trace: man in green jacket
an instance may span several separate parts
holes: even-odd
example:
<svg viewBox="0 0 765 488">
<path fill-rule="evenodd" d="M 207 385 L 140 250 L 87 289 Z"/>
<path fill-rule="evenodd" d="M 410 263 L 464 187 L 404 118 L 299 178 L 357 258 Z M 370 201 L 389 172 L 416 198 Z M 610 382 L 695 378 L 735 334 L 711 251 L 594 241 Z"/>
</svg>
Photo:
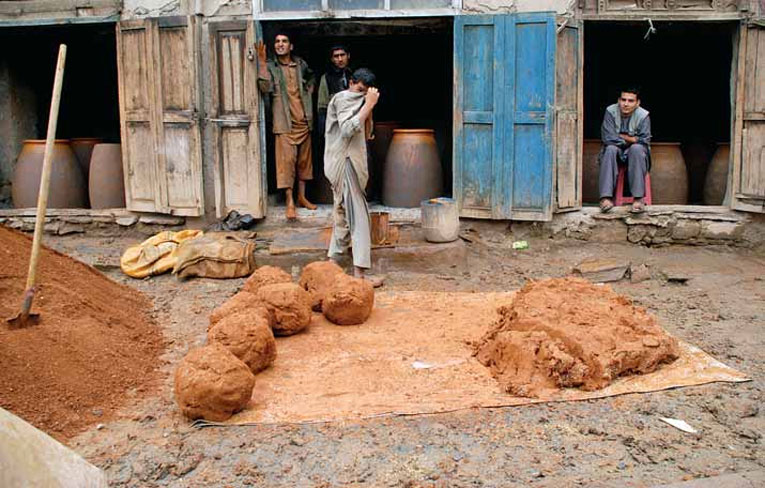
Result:
<svg viewBox="0 0 765 488">
<path fill-rule="evenodd" d="M 279 33 L 275 36 L 274 49 L 277 59 L 267 60 L 265 45 L 260 41 L 257 46 L 258 58 L 258 85 L 261 92 L 270 96 L 271 100 L 273 120 L 273 132 L 275 136 L 276 176 L 278 190 L 285 190 L 287 208 L 286 213 L 287 219 L 294 220 L 297 216 L 292 191 L 296 175 L 299 182 L 297 204 L 313 211 L 317 207 L 307 200 L 305 193 L 306 181 L 313 179 L 311 147 L 312 107 L 312 95 L 315 83 L 314 75 L 305 61 L 292 53 L 293 47 L 289 34 Z"/>
</svg>

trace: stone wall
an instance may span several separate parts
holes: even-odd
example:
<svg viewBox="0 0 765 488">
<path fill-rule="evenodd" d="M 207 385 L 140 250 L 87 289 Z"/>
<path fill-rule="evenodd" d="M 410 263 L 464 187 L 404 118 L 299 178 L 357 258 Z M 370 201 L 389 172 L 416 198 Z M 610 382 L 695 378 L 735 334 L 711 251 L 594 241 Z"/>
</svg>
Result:
<svg viewBox="0 0 765 488">
<path fill-rule="evenodd" d="M 574 9 L 576 2 L 571 0 L 463 0 L 463 10 L 466 13 L 481 13 L 494 14 L 516 12 L 531 12 L 554 11 L 561 14 Z"/>
</svg>

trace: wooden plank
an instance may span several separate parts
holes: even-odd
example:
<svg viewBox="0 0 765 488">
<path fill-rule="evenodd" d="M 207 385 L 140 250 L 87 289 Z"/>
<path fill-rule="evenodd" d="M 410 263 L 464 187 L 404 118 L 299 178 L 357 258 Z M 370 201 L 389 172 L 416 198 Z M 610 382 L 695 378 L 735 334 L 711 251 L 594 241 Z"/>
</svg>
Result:
<svg viewBox="0 0 765 488">
<path fill-rule="evenodd" d="M 734 160 L 733 191 L 733 209 L 765 213 L 765 121 L 758 119 L 747 119 L 741 116 L 740 141 L 740 158 L 737 153 Z M 740 29 L 745 30 L 740 37 L 745 44 L 746 53 L 744 66 L 739 72 L 744 71 L 743 103 L 744 113 L 761 112 L 765 107 L 765 35 L 765 30 L 755 23 Z M 736 115 L 742 115 L 739 107 Z"/>
<path fill-rule="evenodd" d="M 261 94 L 257 88 L 257 63 L 253 60 L 248 59 L 244 62 L 243 71 L 243 100 L 247 116 L 251 122 L 249 127 L 248 138 L 248 154 L 249 158 L 248 171 L 248 210 L 255 218 L 262 218 L 266 216 L 266 203 L 267 189 L 265 147 L 264 141 L 265 135 L 265 125 L 262 118 L 263 110 Z M 248 22 L 245 34 L 245 41 L 244 46 L 255 46 L 258 35 L 253 22 Z"/>
<path fill-rule="evenodd" d="M 152 80 L 148 53 L 150 41 L 150 35 L 146 21 L 133 21 L 128 23 L 129 30 L 122 30 L 123 24 L 117 24 L 116 28 L 118 72 L 118 91 L 120 114 L 124 182 L 127 209 L 137 211 L 157 211 L 159 207 L 157 203 L 159 192 L 159 185 L 156 171 L 155 152 L 155 144 L 151 122 L 151 90 Z"/>
<path fill-rule="evenodd" d="M 579 153 L 578 155 L 579 119 L 577 109 L 578 105 L 579 83 L 578 32 L 576 27 L 566 27 L 558 34 L 556 60 L 556 119 L 555 142 L 556 157 L 555 161 L 556 177 L 556 211 L 569 210 L 580 207 L 581 198 L 579 198 L 580 175 L 578 171 Z"/>
<path fill-rule="evenodd" d="M 746 81 L 745 75 L 746 71 L 748 28 L 743 24 L 739 24 L 735 56 L 736 63 L 732 87 L 734 91 L 732 111 L 732 120 L 731 157 L 731 169 L 728 181 L 724 203 L 730 202 L 731 208 L 738 209 L 738 202 L 735 196 L 739 189 L 741 166 L 742 162 L 741 157 L 743 125 L 743 116 L 745 99 Z"/>
</svg>

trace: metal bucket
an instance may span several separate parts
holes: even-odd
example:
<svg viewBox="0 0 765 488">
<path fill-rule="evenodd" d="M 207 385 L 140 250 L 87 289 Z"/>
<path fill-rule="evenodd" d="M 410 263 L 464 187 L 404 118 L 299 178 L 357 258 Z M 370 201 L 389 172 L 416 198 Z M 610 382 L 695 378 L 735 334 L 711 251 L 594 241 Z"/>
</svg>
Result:
<svg viewBox="0 0 765 488">
<path fill-rule="evenodd" d="M 456 203 L 453 199 L 441 197 L 421 201 L 421 211 L 422 227 L 424 231 L 425 238 L 428 242 L 441 243 L 455 241 L 459 236 L 459 218 L 458 209 Z"/>
</svg>

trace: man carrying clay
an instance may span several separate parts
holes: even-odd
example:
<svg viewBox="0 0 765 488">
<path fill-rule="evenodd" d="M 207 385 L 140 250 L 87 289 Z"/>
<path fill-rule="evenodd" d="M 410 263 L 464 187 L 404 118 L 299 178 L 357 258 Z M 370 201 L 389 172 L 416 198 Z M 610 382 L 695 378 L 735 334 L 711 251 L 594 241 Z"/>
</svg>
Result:
<svg viewBox="0 0 765 488">
<path fill-rule="evenodd" d="M 366 141 L 371 133 L 371 113 L 379 98 L 379 91 L 374 87 L 375 75 L 367 68 L 359 68 L 352 74 L 348 89 L 337 93 L 330 101 L 327 109 L 324 162 L 324 172 L 332 187 L 334 225 L 328 253 L 329 258 L 335 261 L 352 246 L 354 276 L 367 279 L 375 286 L 381 286 L 381 278 L 365 275 L 371 265 L 371 252 L 370 217 L 364 189 L 369 177 L 367 163 Z"/>
<path fill-rule="evenodd" d="M 285 190 L 287 219 L 292 220 L 297 219 L 293 190 L 295 178 L 298 177 L 298 191 L 297 204 L 310 210 L 315 210 L 316 206 L 307 200 L 305 192 L 307 181 L 313 178 L 311 147 L 312 103 L 312 95 L 315 81 L 313 73 L 304 60 L 292 54 L 293 46 L 289 34 L 279 33 L 275 36 L 274 47 L 276 60 L 267 60 L 265 45 L 260 41 L 257 46 L 258 60 L 258 86 L 261 92 L 271 96 L 273 123 L 273 131 L 275 139 L 276 177 L 278 189 Z"/>
<path fill-rule="evenodd" d="M 613 200 L 620 165 L 627 165 L 626 180 L 634 200 L 630 212 L 639 213 L 644 212 L 645 176 L 650 169 L 650 151 L 651 129 L 649 112 L 640 106 L 640 94 L 637 88 L 628 87 L 621 91 L 618 102 L 607 107 L 602 123 L 601 132 L 603 146 L 599 158 L 599 178 L 600 208 L 602 212 L 608 212 L 614 207 Z"/>
</svg>

